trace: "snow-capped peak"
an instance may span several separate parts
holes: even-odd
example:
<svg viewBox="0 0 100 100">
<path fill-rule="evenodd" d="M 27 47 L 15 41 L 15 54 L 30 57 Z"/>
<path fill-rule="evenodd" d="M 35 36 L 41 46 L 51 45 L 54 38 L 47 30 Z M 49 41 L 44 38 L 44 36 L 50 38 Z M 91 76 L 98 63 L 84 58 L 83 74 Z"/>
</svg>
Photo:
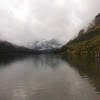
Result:
<svg viewBox="0 0 100 100">
<path fill-rule="evenodd" d="M 47 41 L 46 40 L 40 41 L 36 41 L 29 47 L 36 50 L 51 50 L 56 49 L 61 47 L 61 43 L 58 43 L 60 42 L 54 39 Z"/>
</svg>

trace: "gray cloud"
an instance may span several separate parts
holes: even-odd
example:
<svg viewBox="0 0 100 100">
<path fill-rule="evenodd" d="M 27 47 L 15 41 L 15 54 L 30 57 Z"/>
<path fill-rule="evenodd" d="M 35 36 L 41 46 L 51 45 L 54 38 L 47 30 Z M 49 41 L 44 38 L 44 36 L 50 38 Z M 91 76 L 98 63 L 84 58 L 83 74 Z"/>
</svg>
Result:
<svg viewBox="0 0 100 100">
<path fill-rule="evenodd" d="M 63 43 L 67 42 L 69 40 L 75 36 L 76 36 L 79 30 L 87 25 L 93 19 L 96 14 L 100 12 L 100 0 L 0 0 L 0 37 L 6 40 L 19 44 L 24 44 L 28 42 L 33 42 L 37 40 L 41 40 L 44 39 L 48 40 L 54 38 L 59 40 Z"/>
</svg>

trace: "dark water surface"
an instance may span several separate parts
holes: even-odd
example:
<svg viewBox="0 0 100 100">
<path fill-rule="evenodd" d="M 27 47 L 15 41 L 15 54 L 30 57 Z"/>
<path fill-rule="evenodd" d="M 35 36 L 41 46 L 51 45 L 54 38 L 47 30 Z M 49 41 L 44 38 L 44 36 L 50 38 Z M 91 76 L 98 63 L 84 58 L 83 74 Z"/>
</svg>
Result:
<svg viewBox="0 0 100 100">
<path fill-rule="evenodd" d="M 12 55 L 8 57 L 6 56 L 0 56 L 0 100 L 100 100 L 100 64 L 96 62 L 95 63 L 92 59 L 81 57 L 68 57 L 65 59 L 62 58 L 58 56 L 50 55 L 36 55 L 28 57 L 26 56 L 22 57 L 22 56 L 17 57 L 13 55 Z"/>
</svg>

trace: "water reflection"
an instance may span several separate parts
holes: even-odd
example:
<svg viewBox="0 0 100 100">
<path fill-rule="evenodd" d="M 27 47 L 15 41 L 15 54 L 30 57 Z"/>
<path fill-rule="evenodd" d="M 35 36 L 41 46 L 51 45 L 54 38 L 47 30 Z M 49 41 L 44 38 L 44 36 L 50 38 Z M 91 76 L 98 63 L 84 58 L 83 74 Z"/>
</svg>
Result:
<svg viewBox="0 0 100 100">
<path fill-rule="evenodd" d="M 31 60 L 29 59 L 33 60 L 33 61 L 36 67 L 37 66 L 38 67 L 40 63 L 42 65 L 40 66 L 47 64 L 45 65 L 50 65 L 48 66 L 55 68 L 53 67 L 57 67 L 58 64 L 59 66 L 59 62 L 60 58 L 59 60 L 60 56 L 58 55 L 53 55 L 45 54 L 47 55 L 40 54 L 42 55 L 0 55 L 0 65 L 8 65 L 12 63 L 19 62 L 17 61 L 22 61 L 27 59 Z"/>
<path fill-rule="evenodd" d="M 58 55 L 29 55 L 31 56 L 25 55 L 20 55 L 13 56 L 15 55 L 11 55 L 9 56 L 0 56 L 0 100 L 98 100 L 98 98 L 100 98 L 99 92 L 100 94 L 100 68 L 98 63 L 94 62 L 94 60 L 93 59 L 84 57 L 68 56 L 67 57 L 63 59 Z"/>
<path fill-rule="evenodd" d="M 71 65 L 71 66 L 77 69 L 82 77 L 83 78 L 87 78 L 92 85 L 96 88 L 96 92 L 99 93 L 100 93 L 100 61 L 98 59 L 90 58 L 92 57 L 80 56 L 73 56 L 69 55 L 69 56 L 63 58 Z"/>
<path fill-rule="evenodd" d="M 60 62 L 60 56 L 58 55 L 51 55 L 53 54 L 49 55 L 49 54 L 44 55 L 40 54 L 42 55 L 37 55 L 31 56 L 31 58 L 33 61 L 35 65 L 35 66 L 40 67 L 38 66 L 43 66 L 48 67 L 48 66 L 53 68 L 60 67 L 58 66 Z"/>
<path fill-rule="evenodd" d="M 100 57 L 98 57 L 96 58 L 97 64 L 98 65 L 100 65 Z"/>
<path fill-rule="evenodd" d="M 13 63 L 20 60 L 24 60 L 26 58 L 30 56 L 28 55 L 20 55 L 22 54 L 17 55 L 11 54 L 12 55 L 7 54 L 9 55 L 5 54 L 0 54 L 0 65 L 7 65 L 11 64 L 13 61 Z M 2 66 L 0 66 L 0 67 L 1 67 Z"/>
</svg>

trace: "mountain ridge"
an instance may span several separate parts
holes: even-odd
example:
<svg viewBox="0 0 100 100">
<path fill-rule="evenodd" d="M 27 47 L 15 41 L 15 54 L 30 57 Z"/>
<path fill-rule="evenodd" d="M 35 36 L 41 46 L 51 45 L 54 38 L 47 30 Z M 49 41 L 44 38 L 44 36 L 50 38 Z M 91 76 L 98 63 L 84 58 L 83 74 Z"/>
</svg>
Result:
<svg viewBox="0 0 100 100">
<path fill-rule="evenodd" d="M 94 25 L 92 27 L 88 28 L 87 32 L 86 30 L 85 32 L 83 28 L 79 33 L 77 37 L 72 40 L 71 40 L 61 48 L 61 53 L 63 54 L 67 53 L 72 54 L 87 55 L 96 55 L 97 51 L 98 52 L 100 53 L 100 13 L 95 17 L 94 21 Z"/>
<path fill-rule="evenodd" d="M 7 41 L 0 41 L 0 54 L 17 54 L 18 53 L 22 54 L 29 53 L 38 53 L 34 50 L 30 49 L 23 46 L 19 46 L 14 44 Z"/>
<path fill-rule="evenodd" d="M 29 48 L 40 51 L 49 50 L 54 50 L 60 48 L 62 45 L 60 42 L 55 39 L 52 39 L 48 41 L 47 40 L 39 41 L 35 41 L 33 44 L 32 42 L 32 46 L 31 44 Z"/>
</svg>

